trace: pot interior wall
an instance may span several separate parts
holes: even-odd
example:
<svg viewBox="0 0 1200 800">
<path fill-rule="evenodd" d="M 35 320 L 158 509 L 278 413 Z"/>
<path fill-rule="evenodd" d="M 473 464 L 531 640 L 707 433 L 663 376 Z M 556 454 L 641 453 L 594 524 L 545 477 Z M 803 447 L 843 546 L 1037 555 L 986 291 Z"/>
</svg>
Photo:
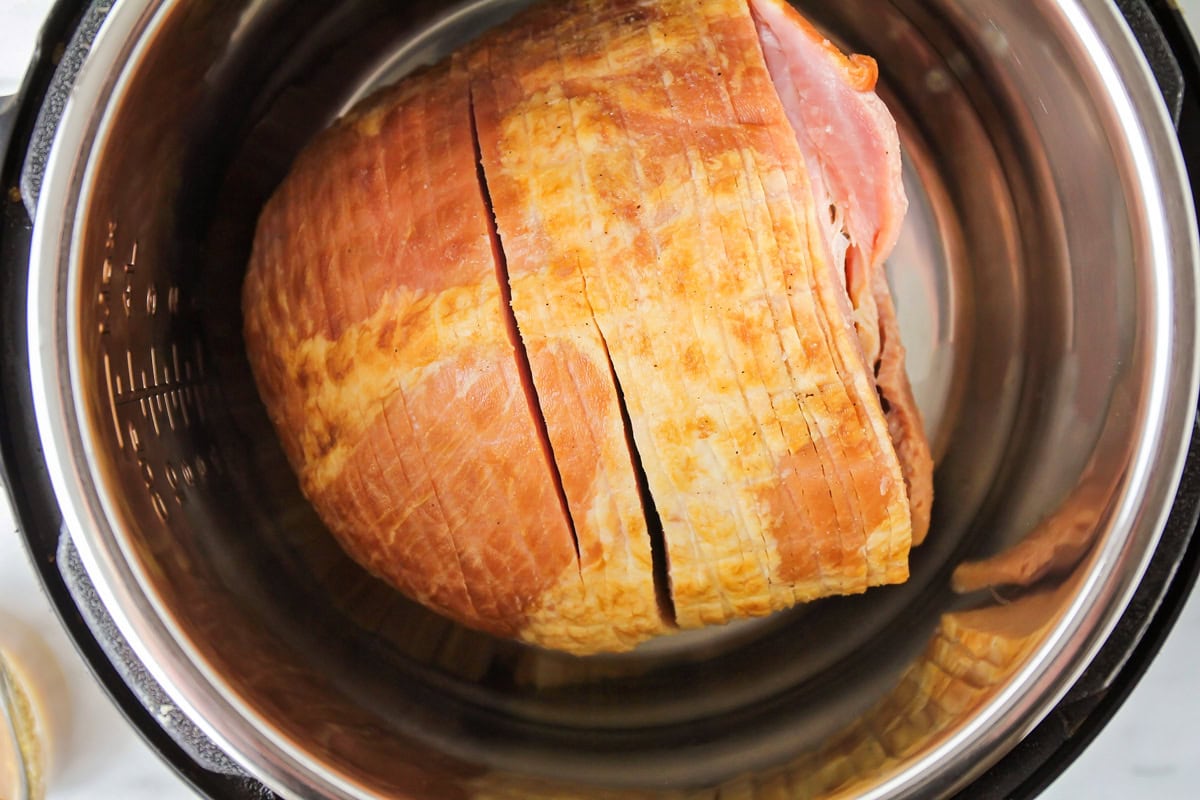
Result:
<svg viewBox="0 0 1200 800">
<path fill-rule="evenodd" d="M 954 596 L 948 574 L 964 556 L 991 553 L 1017 540 L 1068 495 L 1084 473 L 1115 486 L 1144 397 L 1143 280 L 1133 272 L 1136 235 L 1117 170 L 1103 120 L 1069 66 L 1080 54 L 1063 50 L 1039 4 L 876 2 L 807 3 L 815 20 L 848 47 L 878 57 L 882 91 L 901 124 L 912 213 L 890 268 L 916 390 L 939 461 L 934 521 L 928 542 L 914 554 L 910 583 L 811 604 L 767 619 L 664 640 L 627 655 L 577 659 L 496 640 L 456 627 L 373 580 L 343 555 L 301 496 L 255 392 L 243 353 L 238 296 L 258 211 L 305 142 L 365 91 L 441 54 L 524 3 L 347 2 L 216 0 L 163 12 L 125 76 L 119 103 L 97 141 L 77 268 L 79 390 L 108 512 L 159 611 L 245 713 L 350 785 L 376 792 L 455 797 L 499 770 L 597 786 L 701 788 L 786 762 L 834 737 L 896 686 L 949 610 L 989 600 Z M 231 730 L 245 721 L 210 718 L 210 728 Z"/>
</svg>

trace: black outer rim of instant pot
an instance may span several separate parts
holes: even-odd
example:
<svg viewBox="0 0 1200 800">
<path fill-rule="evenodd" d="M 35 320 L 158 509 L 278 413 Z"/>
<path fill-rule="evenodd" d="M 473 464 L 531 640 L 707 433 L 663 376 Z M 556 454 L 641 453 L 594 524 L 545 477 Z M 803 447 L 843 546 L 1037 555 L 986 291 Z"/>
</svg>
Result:
<svg viewBox="0 0 1200 800">
<path fill-rule="evenodd" d="M 85 662 L 123 714 L 150 746 L 196 791 L 210 798 L 270 798 L 276 796 L 253 779 L 218 774 L 201 767 L 161 727 L 120 676 L 79 611 L 55 561 L 63 521 L 48 477 L 36 428 L 29 375 L 26 296 L 32 224 L 19 193 L 20 171 L 56 67 L 86 7 L 82 0 L 58 0 L 45 24 L 33 60 L 12 109 L 0 119 L 0 176 L 5 193 L 0 220 L 0 386 L 0 482 L 7 486 L 19 529 L 48 598 Z M 1052 712 L 1009 753 L 957 796 L 973 800 L 1030 799 L 1041 793 L 1082 753 L 1125 701 L 1159 651 L 1200 575 L 1200 537 L 1195 536 L 1200 507 L 1200 420 L 1194 428 L 1179 489 L 1160 542 L 1128 608 L 1089 667 Z M 1179 10 L 1171 0 L 1115 0 L 1134 28 L 1173 110 L 1178 106 L 1178 129 L 1194 197 L 1200 197 L 1200 54 Z M 1170 52 L 1157 51 L 1142 37 L 1149 23 L 1155 23 Z M 1181 76 L 1182 86 L 1171 85 Z"/>
<path fill-rule="evenodd" d="M 163 730 L 118 673 L 75 603 L 55 561 L 63 522 L 44 462 L 36 428 L 29 372 L 26 303 L 32 222 L 20 195 L 20 171 L 56 68 L 87 6 L 82 0 L 58 0 L 46 19 L 30 66 L 9 115 L 0 120 L 0 181 L 4 192 L 0 214 L 0 387 L 0 484 L 6 486 L 19 530 L 46 595 L 82 658 L 123 715 L 146 742 L 187 784 L 204 797 L 235 800 L 273 798 L 277 796 L 250 778 L 222 775 L 203 768 Z"/>
</svg>

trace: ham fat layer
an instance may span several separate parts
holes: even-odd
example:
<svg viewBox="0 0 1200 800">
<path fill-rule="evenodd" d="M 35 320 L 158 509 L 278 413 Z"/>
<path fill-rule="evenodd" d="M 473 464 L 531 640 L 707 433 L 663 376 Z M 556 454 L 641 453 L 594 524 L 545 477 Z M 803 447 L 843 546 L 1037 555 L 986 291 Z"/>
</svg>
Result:
<svg viewBox="0 0 1200 800">
<path fill-rule="evenodd" d="M 873 93 L 874 62 L 841 55 L 777 0 L 569 0 L 536 6 L 447 61 L 365 101 L 307 149 L 262 214 L 243 295 L 248 356 L 265 403 L 307 496 L 350 555 L 405 593 L 468 626 L 575 653 L 621 650 L 673 629 L 720 623 L 906 579 L 909 542 L 928 521 L 928 451 L 908 386 L 883 266 L 904 210 L 894 125 Z M 657 586 L 651 536 L 662 536 L 669 586 Z M 662 531 L 648 531 L 643 500 L 652 502 Z M 657 594 L 670 590 L 666 616 Z"/>
</svg>

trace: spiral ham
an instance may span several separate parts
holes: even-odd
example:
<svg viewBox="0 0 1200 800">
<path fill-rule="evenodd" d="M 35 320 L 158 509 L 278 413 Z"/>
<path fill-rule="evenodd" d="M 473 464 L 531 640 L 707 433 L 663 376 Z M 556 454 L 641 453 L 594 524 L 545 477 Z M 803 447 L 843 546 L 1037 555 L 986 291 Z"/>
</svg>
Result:
<svg viewBox="0 0 1200 800">
<path fill-rule="evenodd" d="M 260 217 L 243 296 L 247 350 L 262 397 L 305 493 L 349 554 L 406 594 L 469 627 L 575 653 L 624 650 L 658 634 L 769 613 L 804 601 L 906 580 L 909 545 L 928 525 L 931 461 L 907 379 L 883 265 L 905 212 L 895 125 L 874 93 L 875 62 L 842 54 L 779 0 L 570 0 L 536 6 L 448 59 L 366 100 L 305 150 Z"/>
</svg>

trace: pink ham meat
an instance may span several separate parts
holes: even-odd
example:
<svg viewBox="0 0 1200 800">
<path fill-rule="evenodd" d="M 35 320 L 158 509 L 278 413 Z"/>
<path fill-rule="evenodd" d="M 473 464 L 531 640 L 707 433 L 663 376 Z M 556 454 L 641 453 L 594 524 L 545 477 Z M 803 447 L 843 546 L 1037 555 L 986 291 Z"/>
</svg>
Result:
<svg viewBox="0 0 1200 800">
<path fill-rule="evenodd" d="M 874 62 L 842 57 L 789 8 L 769 0 L 572 0 L 538 5 L 442 63 L 368 99 L 309 146 L 261 215 L 243 295 L 247 352 L 265 404 L 307 496 L 350 555 L 409 596 L 471 627 L 578 654 L 622 650 L 662 633 L 769 613 L 812 599 L 905 580 L 912 532 L 928 524 L 928 452 L 907 383 L 883 266 L 904 210 L 894 126 L 873 94 Z"/>
</svg>

